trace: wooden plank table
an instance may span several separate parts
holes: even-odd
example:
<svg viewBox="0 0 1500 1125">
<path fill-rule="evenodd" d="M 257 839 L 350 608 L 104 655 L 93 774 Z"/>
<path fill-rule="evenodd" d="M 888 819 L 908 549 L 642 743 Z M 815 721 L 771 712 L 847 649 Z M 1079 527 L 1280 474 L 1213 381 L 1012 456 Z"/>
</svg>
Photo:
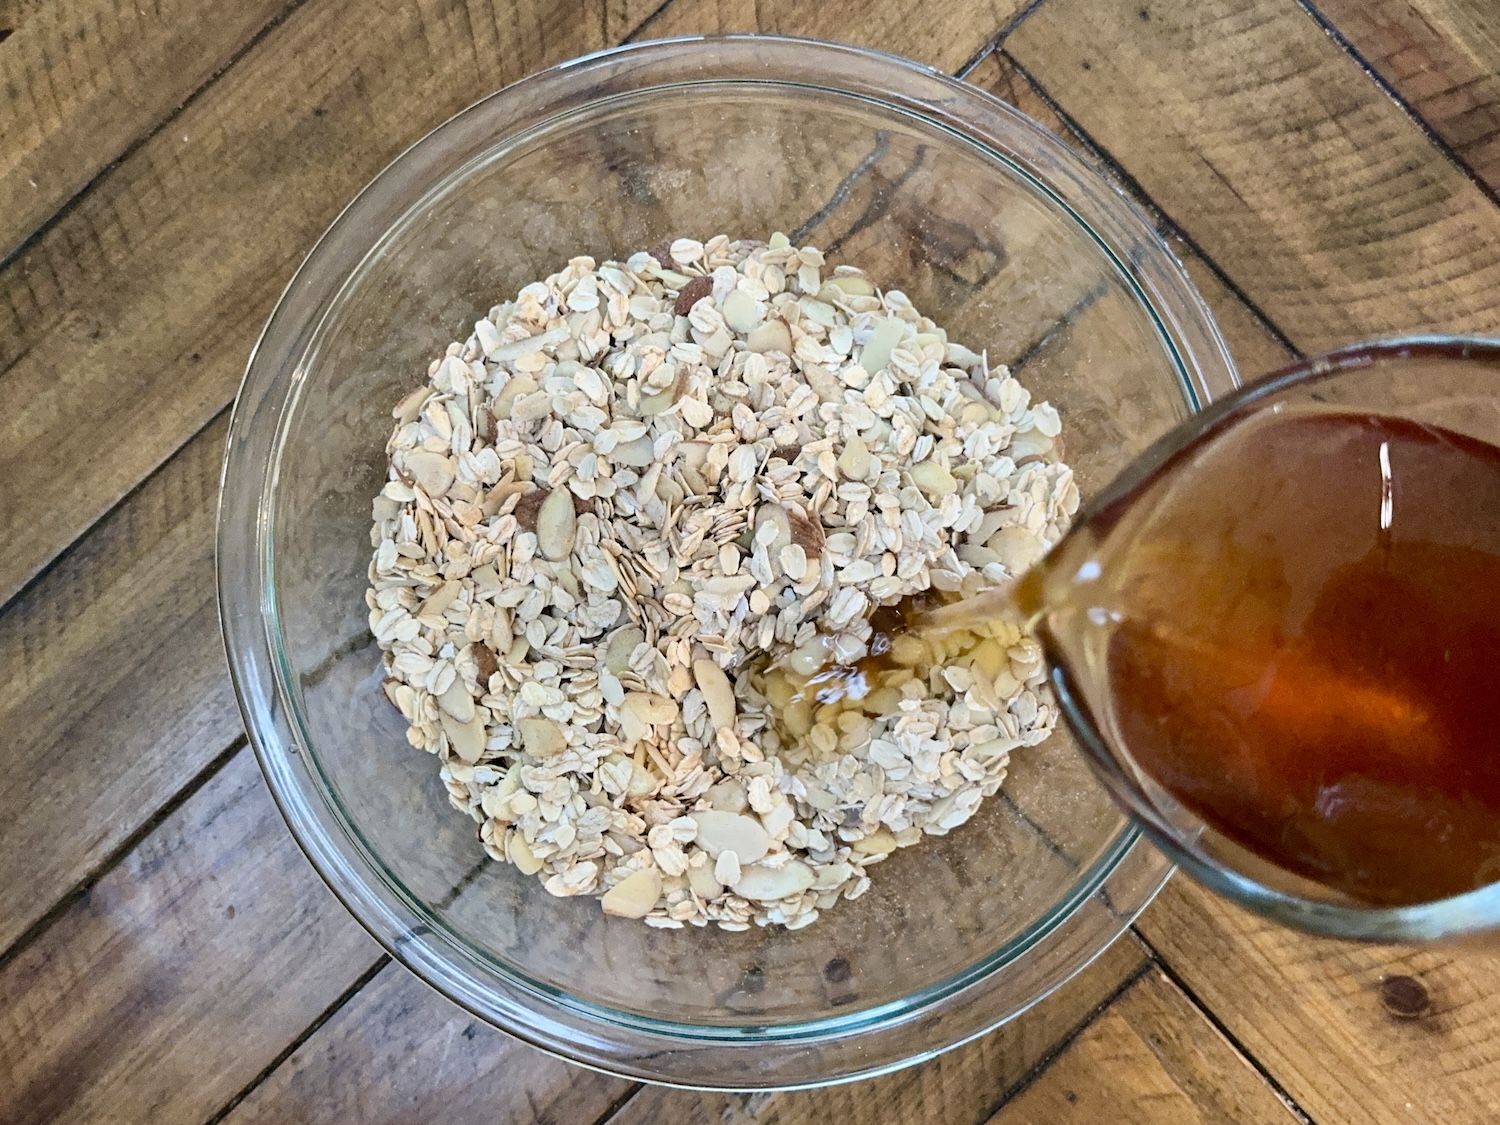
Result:
<svg viewBox="0 0 1500 1125">
<path fill-rule="evenodd" d="M 252 340 L 287 278 L 344 201 L 405 146 L 466 104 L 530 71 L 617 42 L 687 33 L 758 30 L 846 40 L 912 56 L 1000 94 L 1106 165 L 1149 209 L 1211 303 L 1245 372 L 1265 371 L 1294 355 L 1401 329 L 1500 333 L 1500 13 L 1494 0 L 832 0 L 235 0 L 0 0 L 0 786 L 0 1121 L 234 1122 L 825 1122 L 1153 1122 L 1479 1123 L 1500 1119 L 1500 963 L 1490 956 L 1356 947 L 1278 931 L 1177 879 L 1122 941 L 1060 992 L 1002 1030 L 914 1070 L 831 1090 L 796 1094 L 706 1095 L 637 1086 L 564 1065 L 479 1025 L 391 963 L 327 893 L 283 828 L 249 754 L 228 684 L 213 607 L 212 510 L 229 405 Z"/>
</svg>

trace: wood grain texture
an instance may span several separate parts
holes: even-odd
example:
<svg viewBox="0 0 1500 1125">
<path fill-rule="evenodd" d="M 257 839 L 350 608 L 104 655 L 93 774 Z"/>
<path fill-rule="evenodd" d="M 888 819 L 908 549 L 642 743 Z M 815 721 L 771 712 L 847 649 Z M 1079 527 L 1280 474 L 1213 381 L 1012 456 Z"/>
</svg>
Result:
<svg viewBox="0 0 1500 1125">
<path fill-rule="evenodd" d="M 813 1091 L 749 1094 L 698 1093 L 645 1086 L 609 1119 L 608 1125 L 795 1125 L 885 1125 L 894 1121 L 927 1125 L 973 1125 L 986 1119 L 1010 1089 L 1060 1041 L 1145 964 L 1140 944 L 1128 936 L 1115 943 L 1087 969 L 1021 1017 L 994 1032 L 923 1065 L 866 1081 Z"/>
<path fill-rule="evenodd" d="M 147 6 L 110 0 L 59 0 L 8 16 L 0 5 L 0 27 L 13 28 L 0 53 L 0 261 L 134 142 L 152 130 L 235 56 L 266 24 L 286 9 L 291 0 L 246 0 L 220 5 L 208 0 L 167 0 Z"/>
<path fill-rule="evenodd" d="M 1230 905 L 1182 879 L 1174 880 L 1138 922 L 1138 929 L 1203 1003 L 1313 1120 L 1325 1125 L 1492 1121 L 1500 1099 L 1500 1057 L 1494 1049 L 1495 1028 L 1500 1026 L 1500 957 L 1454 951 L 1368 947 L 1298 935 Z M 1382 1001 L 1382 984 L 1394 977 L 1413 977 L 1430 999 L 1430 1011 L 1416 1019 L 1394 1018 Z"/>
<path fill-rule="evenodd" d="M 1175 985 L 1158 970 L 1151 970 L 1099 1015 L 1035 1081 L 995 1114 L 987 1125 L 1094 1125 L 1105 1120 L 1119 1125 L 1277 1125 L 1295 1125 L 1299 1120 L 1253 1068 Z"/>
<path fill-rule="evenodd" d="M 1242 383 L 1249 383 L 1285 367 L 1297 358 L 1296 353 L 1277 338 L 1251 308 L 1241 300 L 1192 248 L 1179 238 L 1169 235 L 1167 241 L 1186 269 L 1194 285 L 1212 313 L 1236 363 Z"/>
<path fill-rule="evenodd" d="M 976 0 L 964 3 L 925 4 L 877 2 L 860 4 L 857 19 L 842 4 L 811 4 L 798 0 L 675 0 L 641 28 L 642 37 L 661 38 L 678 35 L 753 32 L 785 34 L 850 43 L 905 55 L 944 71 L 954 72 L 979 53 L 992 38 L 1026 6 L 1026 0 Z"/>
<path fill-rule="evenodd" d="M 1159 229 L 1214 316 L 1244 382 L 1279 369 L 1296 357 L 1279 341 L 1264 321 L 1235 293 L 1196 250 L 1169 225 Z M 1091 149 L 1087 138 L 1079 135 L 1057 112 L 1007 55 L 997 51 L 986 56 L 967 76 L 967 80 L 1021 110 L 1085 156 L 1097 160 L 1099 155 Z M 1151 215 L 1156 218 L 1151 200 L 1116 180 Z M 1102 172 L 1114 179 L 1107 166 Z"/>
<path fill-rule="evenodd" d="M 289 1122 L 354 1122 L 369 1125 L 443 1121 L 446 1125 L 494 1125 L 505 1122 L 589 1123 L 600 1118 L 632 1089 L 629 1083 L 565 1064 L 500 1033 L 452 1005 L 400 966 L 388 965 L 225 1118 L 226 1125 L 282 1125 Z"/>
<path fill-rule="evenodd" d="M 1491 188 L 1500 189 L 1500 8 L 1488 0 L 1318 0 L 1317 9 L 1396 91 Z"/>
<path fill-rule="evenodd" d="M 475 99 L 533 70 L 605 45 L 605 28 L 620 9 L 595 0 L 581 9 L 544 0 L 495 0 L 489 3 L 308 0 L 176 118 L 171 129 L 151 137 L 0 275 L 0 474 L 29 505 L 0 508 L 0 604 L 230 401 L 258 330 L 296 264 L 351 195 L 409 143 Z"/>
<path fill-rule="evenodd" d="M 0 752 L 0 950 L 5 949 L 241 733 L 240 719 L 227 676 L 214 595 L 214 511 L 227 416 L 221 416 L 86 536 L 0 616 L 0 729 L 7 731 Z"/>
<path fill-rule="evenodd" d="M 272 805 L 250 752 L 244 750 L 0 973 L 0 1055 L 8 1072 L 0 1085 L 0 1120 L 12 1125 L 57 1121 L 203 1122 L 243 1088 L 375 961 L 380 951 L 320 884 Z"/>
<path fill-rule="evenodd" d="M 1213 0 L 1193 5 L 1145 0 L 1048 0 L 1020 25 L 1004 47 L 1086 133 L 1128 171 L 1169 217 L 1201 246 L 1301 350 L 1315 351 L 1369 336 L 1427 329 L 1479 332 L 1500 330 L 1500 212 L 1293 0 Z"/>
</svg>

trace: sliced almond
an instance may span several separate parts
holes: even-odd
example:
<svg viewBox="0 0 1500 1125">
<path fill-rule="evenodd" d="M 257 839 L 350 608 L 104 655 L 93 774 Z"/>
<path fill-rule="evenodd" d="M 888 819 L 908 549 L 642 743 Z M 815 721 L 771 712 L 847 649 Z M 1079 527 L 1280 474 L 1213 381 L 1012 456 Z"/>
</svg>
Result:
<svg viewBox="0 0 1500 1125">
<path fill-rule="evenodd" d="M 475 663 L 477 672 L 476 679 L 481 688 L 487 689 L 490 679 L 499 669 L 498 659 L 494 651 L 487 645 L 481 642 L 476 642 L 470 646 L 470 653 Z"/>
<path fill-rule="evenodd" d="M 793 542 L 802 547 L 809 559 L 821 558 L 826 540 L 826 536 L 821 524 L 794 510 L 789 510 L 787 514 Z"/>
<path fill-rule="evenodd" d="M 740 878 L 732 887 L 734 893 L 744 898 L 762 902 L 774 901 L 800 894 L 812 886 L 816 879 L 815 873 L 808 865 L 798 860 L 792 860 L 777 869 L 754 866 L 744 868 Z"/>
<path fill-rule="evenodd" d="M 536 522 L 537 548 L 543 557 L 552 561 L 564 561 L 571 553 L 575 542 L 577 527 L 577 518 L 570 491 L 566 488 L 556 488 L 551 491 L 538 510 Z"/>
<path fill-rule="evenodd" d="M 697 302 L 710 294 L 713 288 L 713 279 L 707 275 L 700 275 L 692 278 L 681 288 L 674 305 L 674 311 L 677 316 L 686 316 Z"/>
<path fill-rule="evenodd" d="M 605 913 L 621 917 L 636 919 L 643 918 L 654 908 L 662 893 L 662 877 L 656 867 L 647 867 L 633 873 L 614 886 L 601 897 L 601 905 Z"/>
<path fill-rule="evenodd" d="M 642 397 L 640 401 L 639 410 L 640 417 L 653 417 L 663 413 L 673 405 L 675 397 L 671 390 L 661 393 Z"/>
<path fill-rule="evenodd" d="M 472 764 L 478 761 L 484 750 L 487 737 L 484 722 L 477 714 L 467 721 L 461 721 L 451 715 L 445 710 L 439 710 L 439 719 L 443 729 L 455 753 L 465 763 Z"/>
<path fill-rule="evenodd" d="M 523 875 L 536 875 L 543 867 L 543 862 L 535 856 L 533 849 L 518 830 L 512 830 L 506 835 L 505 850 L 507 858 Z"/>
<path fill-rule="evenodd" d="M 1042 542 L 1036 535 L 1024 527 L 1015 525 L 996 530 L 985 545 L 995 553 L 1001 563 L 1013 575 L 1019 575 L 1034 565 L 1044 553 Z"/>
<path fill-rule="evenodd" d="M 689 885 L 695 895 L 706 901 L 717 898 L 724 891 L 724 885 L 716 878 L 714 865 L 706 863 L 700 866 L 689 868 L 687 876 Z"/>
<path fill-rule="evenodd" d="M 536 532 L 539 510 L 550 494 L 549 490 L 531 486 L 529 490 L 522 493 L 512 512 L 521 530 Z"/>
<path fill-rule="evenodd" d="M 988 564 L 1001 562 L 1000 557 L 994 550 L 987 547 L 971 543 L 966 543 L 959 546 L 956 553 L 960 560 L 977 569 L 981 569 Z"/>
<path fill-rule="evenodd" d="M 419 449 L 406 453 L 405 466 L 429 497 L 438 498 L 444 496 L 455 479 L 455 470 L 451 459 L 441 454 Z"/>
<path fill-rule="evenodd" d="M 656 460 L 653 440 L 648 434 L 632 441 L 617 444 L 609 456 L 615 464 L 638 468 L 652 465 Z"/>
<path fill-rule="evenodd" d="M 641 399 L 638 412 L 643 417 L 651 417 L 665 412 L 673 405 L 685 390 L 688 373 L 685 364 L 673 378 L 671 385 L 657 393 L 646 396 Z M 668 369 L 671 365 L 663 364 L 661 369 Z"/>
<path fill-rule="evenodd" d="M 770 851 L 771 839 L 758 820 L 750 816 L 716 810 L 707 810 L 690 814 L 698 827 L 696 843 L 715 860 L 722 851 L 734 851 L 742 864 L 755 863 Z"/>
<path fill-rule="evenodd" d="M 628 669 L 631 654 L 645 640 L 643 631 L 635 625 L 625 625 L 611 631 L 605 644 L 604 663 L 606 670 L 618 675 Z"/>
<path fill-rule="evenodd" d="M 1054 445 L 1054 439 L 1045 435 L 1034 429 L 1030 429 L 1016 433 L 1003 453 L 1018 462 L 1029 456 L 1042 456 L 1050 452 Z"/>
<path fill-rule="evenodd" d="M 862 481 L 868 476 L 872 461 L 868 448 L 863 439 L 856 435 L 847 442 L 838 459 L 838 466 L 850 480 Z"/>
<path fill-rule="evenodd" d="M 971 425 L 980 425 L 990 420 L 994 412 L 989 406 L 980 402 L 969 402 L 958 410 L 958 419 L 960 423 Z"/>
<path fill-rule="evenodd" d="M 932 461 L 923 461 L 911 466 L 909 473 L 912 482 L 925 494 L 936 497 L 946 496 L 957 491 L 958 485 L 957 480 L 944 466 Z"/>
<path fill-rule="evenodd" d="M 860 363 L 866 371 L 873 375 L 888 366 L 893 350 L 906 334 L 908 327 L 904 321 L 894 317 L 887 317 L 877 324 L 870 338 L 864 346 L 860 354 Z"/>
<path fill-rule="evenodd" d="M 505 819 L 510 819 L 509 806 L 509 799 L 522 788 L 519 767 L 514 767 L 495 785 L 484 791 L 481 800 L 481 808 L 487 816 Z"/>
<path fill-rule="evenodd" d="M 501 345 L 488 354 L 487 358 L 495 362 L 514 360 L 562 343 L 570 338 L 569 330 L 565 327 L 559 327 L 537 335 Z"/>
<path fill-rule="evenodd" d="M 840 315 L 837 309 L 832 305 L 814 298 L 804 296 L 798 302 L 805 318 L 824 327 L 832 327 L 838 323 Z"/>
<path fill-rule="evenodd" d="M 845 387 L 841 380 L 827 367 L 819 363 L 811 362 L 802 364 L 802 372 L 808 384 L 826 402 L 839 402 L 842 398 Z"/>
<path fill-rule="evenodd" d="M 707 705 L 712 725 L 717 729 L 734 726 L 736 705 L 733 687 L 723 669 L 712 659 L 698 659 L 693 662 L 693 675 Z"/>
<path fill-rule="evenodd" d="M 440 617 L 455 600 L 462 591 L 464 585 L 458 581 L 451 580 L 443 583 L 422 603 L 417 612 L 417 616 Z"/>
<path fill-rule="evenodd" d="M 712 786 L 705 794 L 711 802 L 713 809 L 735 813 L 743 812 L 747 806 L 747 795 L 743 785 L 731 778 Z"/>
<path fill-rule="evenodd" d="M 439 704 L 443 711 L 461 723 L 467 724 L 474 718 L 476 711 L 473 698 L 462 679 L 456 677 L 438 699 Z"/>
<path fill-rule="evenodd" d="M 510 419 L 513 404 L 519 398 L 538 390 L 539 386 L 534 378 L 524 373 L 513 377 L 503 386 L 490 407 L 496 419 Z"/>
<path fill-rule="evenodd" d="M 894 836 L 885 830 L 878 830 L 851 844 L 853 852 L 866 856 L 883 855 L 895 850 L 897 843 Z"/>
<path fill-rule="evenodd" d="M 743 334 L 751 332 L 763 321 L 756 302 L 746 291 L 737 288 L 726 294 L 720 305 L 720 311 L 727 326 L 736 332 Z"/>
<path fill-rule="evenodd" d="M 631 778 L 627 787 L 627 796 L 636 798 L 651 795 L 658 787 L 657 781 L 649 769 L 639 763 L 631 761 Z"/>
<path fill-rule="evenodd" d="M 622 711 L 628 710 L 643 723 L 651 725 L 666 725 L 675 721 L 679 714 L 679 708 L 676 702 L 664 696 L 645 692 L 633 692 L 628 694 L 622 707 Z"/>
<path fill-rule="evenodd" d="M 745 343 L 748 350 L 759 353 L 777 352 L 790 356 L 792 349 L 791 332 L 784 320 L 777 317 L 769 320 L 750 331 L 747 335 Z"/>
<path fill-rule="evenodd" d="M 427 401 L 436 391 L 429 384 L 415 389 L 402 398 L 392 412 L 397 421 L 402 424 L 410 423 L 420 416 L 421 412 Z"/>
<path fill-rule="evenodd" d="M 541 759 L 552 757 L 566 749 L 567 743 L 566 735 L 560 724 L 553 720 L 542 716 L 520 719 L 515 725 L 521 737 L 526 752 L 534 757 Z"/>
<path fill-rule="evenodd" d="M 621 738 L 627 746 L 632 746 L 644 738 L 650 731 L 650 726 L 637 706 L 631 703 L 632 696 L 628 694 L 619 709 L 619 732 Z"/>
<path fill-rule="evenodd" d="M 824 290 L 831 286 L 837 288 L 844 296 L 873 296 L 875 292 L 875 287 L 867 278 L 856 275 L 836 275 L 828 280 L 824 286 Z"/>
<path fill-rule="evenodd" d="M 969 746 L 965 754 L 987 765 L 1007 760 L 1011 751 L 1022 745 L 1020 740 L 1015 738 L 998 738 Z"/>
</svg>

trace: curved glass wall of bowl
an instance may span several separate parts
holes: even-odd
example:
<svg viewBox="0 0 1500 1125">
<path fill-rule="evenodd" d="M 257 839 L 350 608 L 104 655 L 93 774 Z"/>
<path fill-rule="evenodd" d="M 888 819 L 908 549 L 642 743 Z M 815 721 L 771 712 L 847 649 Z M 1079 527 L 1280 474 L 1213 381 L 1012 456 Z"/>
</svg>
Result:
<svg viewBox="0 0 1500 1125">
<path fill-rule="evenodd" d="M 219 542 L 221 608 L 233 674 L 258 757 L 293 832 L 335 892 L 394 956 L 483 1019 L 572 1060 L 644 1080 L 733 1088 L 816 1085 L 908 1065 L 1003 1022 L 1055 988 L 1105 948 L 1155 892 L 1170 870 L 1110 802 L 1065 733 L 1013 759 L 1007 788 L 969 824 L 881 863 L 871 891 L 798 932 L 659 930 L 601 915 L 596 902 L 552 899 L 535 882 L 484 858 L 471 825 L 449 808 L 434 762 L 405 744 L 402 721 L 384 700 L 364 606 L 370 501 L 383 483 L 391 404 L 424 379 L 428 361 L 495 303 L 580 253 L 616 259 L 674 236 L 792 234 L 904 291 L 957 339 L 979 343 L 1064 413 L 1069 459 L 1087 498 L 1172 425 L 1235 385 L 1233 368 L 1208 312 L 1152 228 L 1100 174 L 1019 113 L 974 89 L 908 62 L 860 50 L 801 41 L 735 37 L 645 44 L 581 60 L 521 82 L 461 114 L 409 150 L 353 202 L 304 263 L 273 316 L 249 366 L 229 436 Z"/>
</svg>

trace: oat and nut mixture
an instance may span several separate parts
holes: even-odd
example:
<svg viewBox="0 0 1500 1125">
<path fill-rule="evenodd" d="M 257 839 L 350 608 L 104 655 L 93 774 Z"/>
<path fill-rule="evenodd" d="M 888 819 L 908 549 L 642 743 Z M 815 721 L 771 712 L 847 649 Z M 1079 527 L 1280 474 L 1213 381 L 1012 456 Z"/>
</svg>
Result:
<svg viewBox="0 0 1500 1125">
<path fill-rule="evenodd" d="M 660 926 L 808 925 L 838 900 L 867 890 L 870 866 L 895 849 L 960 826 L 1002 783 L 1011 749 L 1041 742 L 1056 723 L 1037 642 L 1002 624 L 929 642 L 898 636 L 884 672 L 838 699 L 821 703 L 804 679 L 830 658 L 850 664 L 866 655 L 876 608 L 922 590 L 971 593 L 1021 572 L 1061 535 L 1079 500 L 1060 448 L 1058 413 L 914 309 L 907 297 L 778 234 L 766 242 L 680 239 L 617 264 L 581 257 L 492 310 L 396 408 L 388 481 L 373 506 L 370 626 L 385 654 L 386 694 L 409 723 L 408 741 L 437 757 L 452 803 L 477 821 L 485 852 L 539 878 L 554 896 L 597 895 L 605 911 Z"/>
</svg>

